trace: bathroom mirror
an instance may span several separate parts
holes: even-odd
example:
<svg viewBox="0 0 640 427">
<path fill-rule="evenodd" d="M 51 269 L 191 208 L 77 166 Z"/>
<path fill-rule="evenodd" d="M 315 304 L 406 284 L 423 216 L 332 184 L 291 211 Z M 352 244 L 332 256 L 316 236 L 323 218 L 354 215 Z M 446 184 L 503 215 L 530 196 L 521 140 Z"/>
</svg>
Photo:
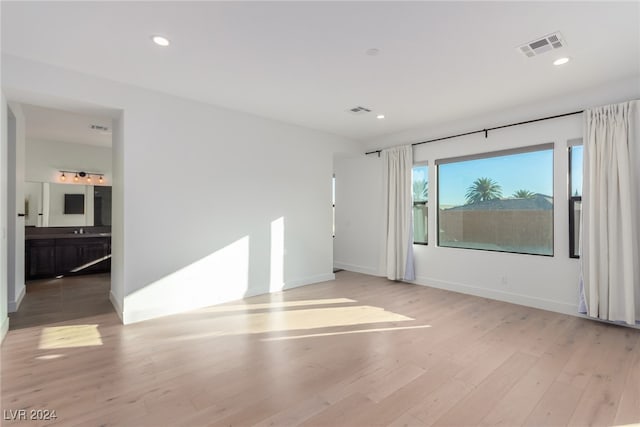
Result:
<svg viewBox="0 0 640 427">
<path fill-rule="evenodd" d="M 26 182 L 24 189 L 25 204 L 24 208 L 25 216 L 25 226 L 46 227 L 73 226 L 111 226 L 111 186 L 105 186 L 51 183 L 45 182 Z M 84 199 L 84 208 L 72 211 L 84 213 L 65 213 L 65 200 L 79 200 Z"/>
</svg>

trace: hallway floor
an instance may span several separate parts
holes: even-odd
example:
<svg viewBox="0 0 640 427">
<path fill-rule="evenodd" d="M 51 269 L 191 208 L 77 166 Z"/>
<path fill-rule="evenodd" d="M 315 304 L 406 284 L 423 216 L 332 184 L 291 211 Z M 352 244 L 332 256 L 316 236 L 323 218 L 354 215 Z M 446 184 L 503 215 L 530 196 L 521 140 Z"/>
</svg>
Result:
<svg viewBox="0 0 640 427">
<path fill-rule="evenodd" d="M 26 294 L 17 312 L 9 314 L 10 320 L 10 330 L 43 325 L 92 316 L 113 312 L 113 306 L 109 300 L 110 274 L 94 274 L 52 279 L 45 279 L 26 282 Z"/>
</svg>

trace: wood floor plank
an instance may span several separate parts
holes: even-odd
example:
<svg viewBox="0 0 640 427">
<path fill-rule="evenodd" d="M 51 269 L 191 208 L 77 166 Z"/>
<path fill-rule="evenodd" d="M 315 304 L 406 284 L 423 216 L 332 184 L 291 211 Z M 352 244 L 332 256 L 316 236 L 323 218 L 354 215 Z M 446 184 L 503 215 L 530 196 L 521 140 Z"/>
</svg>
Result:
<svg viewBox="0 0 640 427">
<path fill-rule="evenodd" d="M 630 374 L 629 370 L 632 366 L 638 340 L 638 335 L 629 330 L 625 330 L 618 327 L 611 327 L 603 341 L 607 350 L 591 375 L 569 424 L 577 426 L 584 425 L 612 425 L 614 421 L 625 383 Z"/>
<path fill-rule="evenodd" d="M 571 384 L 560 382 L 554 382 L 547 391 L 531 413 L 524 422 L 524 426 L 563 426 L 567 425 L 584 390 Z"/>
<path fill-rule="evenodd" d="M 496 397 L 497 403 L 493 410 L 482 420 L 481 425 L 499 425 L 503 426 L 522 425 L 544 395 L 551 386 L 575 349 L 582 343 L 578 340 L 568 339 L 568 335 L 578 319 L 571 319 L 575 321 L 566 322 L 564 333 L 560 334 L 554 343 L 547 346 L 547 350 L 530 369 L 504 396 Z M 557 335 L 549 330 L 549 336 Z"/>
<path fill-rule="evenodd" d="M 286 409 L 277 413 L 254 424 L 254 426 L 259 427 L 278 426 L 285 427 L 299 425 L 327 408 L 330 404 L 323 399 L 317 396 L 313 396 Z"/>
<path fill-rule="evenodd" d="M 348 426 L 352 425 L 352 419 L 368 411 L 374 404 L 371 400 L 359 393 L 355 393 L 336 403 L 330 406 L 323 411 L 300 424 L 300 426 L 307 427 L 342 426 Z"/>
<path fill-rule="evenodd" d="M 453 408 L 436 421 L 434 425 L 457 425 L 472 424 L 477 425 L 496 404 L 496 397 L 504 395 L 518 380 L 536 361 L 535 357 L 527 354 L 516 352 L 509 357 L 505 362 L 498 367 L 479 385 L 467 396 L 456 404 Z"/>
<path fill-rule="evenodd" d="M 637 343 L 635 351 L 635 357 L 629 370 L 629 374 L 626 379 L 625 385 L 622 392 L 613 425 L 627 425 L 636 423 L 640 423 L 640 350 Z"/>
<path fill-rule="evenodd" d="M 387 425 L 391 423 L 396 419 L 405 415 L 407 407 L 418 405 L 425 401 L 431 394 L 452 379 L 454 375 L 460 368 L 460 366 L 444 359 L 442 362 L 435 364 L 421 375 L 381 400 L 374 403 L 369 410 L 352 419 L 354 425 L 381 426 Z"/>
<path fill-rule="evenodd" d="M 473 391 L 474 386 L 459 380 L 453 378 L 440 385 L 437 389 L 428 394 L 420 404 L 415 405 L 409 409 L 408 414 L 419 420 L 426 426 L 434 425 L 434 423 L 455 406 Z"/>
<path fill-rule="evenodd" d="M 388 424 L 388 427 L 422 427 L 426 425 L 423 422 L 409 413 L 410 412 L 405 412 L 404 414 L 394 420 L 392 423 Z"/>
</svg>

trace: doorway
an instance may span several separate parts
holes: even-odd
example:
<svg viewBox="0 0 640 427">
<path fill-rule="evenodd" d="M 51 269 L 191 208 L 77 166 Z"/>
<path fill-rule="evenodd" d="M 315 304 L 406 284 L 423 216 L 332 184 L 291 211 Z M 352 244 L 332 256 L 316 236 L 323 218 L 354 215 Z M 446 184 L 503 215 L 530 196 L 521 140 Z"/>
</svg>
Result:
<svg viewBox="0 0 640 427">
<path fill-rule="evenodd" d="M 35 105 L 14 103 L 12 107 L 20 110 L 22 122 L 17 121 L 17 136 L 13 141 L 9 138 L 9 146 L 22 156 L 10 156 L 9 161 L 14 167 L 10 172 L 15 182 L 9 181 L 9 198 L 15 201 L 16 209 L 22 209 L 22 222 L 18 219 L 15 224 L 16 236 L 13 242 L 9 242 L 9 261 L 14 256 L 15 272 L 21 273 L 25 299 L 16 300 L 15 291 L 21 285 L 20 280 L 10 281 L 8 290 L 10 329 L 54 323 L 114 311 L 110 299 L 111 282 L 110 269 L 111 263 L 112 191 L 112 115 L 104 116 Z"/>
</svg>

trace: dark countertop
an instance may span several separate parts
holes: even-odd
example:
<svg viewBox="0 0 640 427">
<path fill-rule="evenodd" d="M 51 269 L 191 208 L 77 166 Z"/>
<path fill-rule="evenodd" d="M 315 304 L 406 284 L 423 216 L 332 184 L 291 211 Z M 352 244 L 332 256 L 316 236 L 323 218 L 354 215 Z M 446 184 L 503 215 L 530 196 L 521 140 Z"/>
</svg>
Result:
<svg viewBox="0 0 640 427">
<path fill-rule="evenodd" d="M 25 240 L 32 240 L 55 239 L 77 239 L 82 238 L 111 237 L 111 233 L 85 233 L 81 234 L 67 233 L 58 233 L 56 234 L 35 234 L 25 235 Z"/>
</svg>

